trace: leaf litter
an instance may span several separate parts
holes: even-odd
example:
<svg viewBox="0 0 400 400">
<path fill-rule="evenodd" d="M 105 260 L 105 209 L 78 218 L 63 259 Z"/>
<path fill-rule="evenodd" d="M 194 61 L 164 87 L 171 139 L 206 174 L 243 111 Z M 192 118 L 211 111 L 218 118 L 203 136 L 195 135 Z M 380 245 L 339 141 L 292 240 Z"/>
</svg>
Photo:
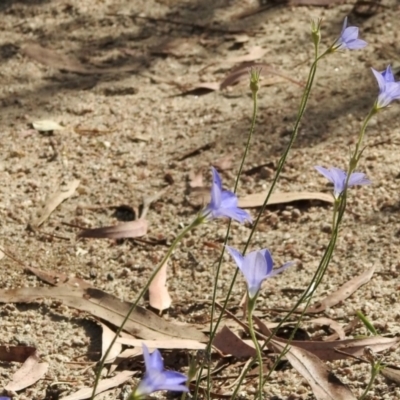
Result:
<svg viewBox="0 0 400 400">
<path fill-rule="evenodd" d="M 100 69 L 96 67 L 92 68 L 92 65 L 84 64 L 78 61 L 71 57 L 69 60 L 59 53 L 60 54 L 52 54 L 48 52 L 44 51 L 43 52 L 41 59 L 36 58 L 36 60 L 44 65 L 48 65 L 52 68 L 58 68 L 64 71 L 70 71 L 85 74 L 85 73 L 92 74 L 99 74 L 107 72 L 106 68 L 100 68 Z M 30 271 L 42 279 L 46 280 L 50 283 L 61 286 L 65 285 L 78 287 L 80 289 L 86 289 L 91 288 L 91 285 L 78 278 L 64 274 L 59 274 L 59 276 L 51 271 L 41 271 L 32 267 L 29 267 Z M 345 326 L 342 330 L 341 325 L 335 321 L 323 318 L 313 320 L 317 323 L 315 324 L 320 323 L 325 326 L 326 325 L 332 329 L 336 331 L 336 333 L 330 336 L 335 337 L 335 344 L 339 344 L 343 339 L 343 335 L 348 333 Z M 174 344 L 174 339 L 169 340 L 165 338 L 165 342 L 173 342 L 169 344 L 165 344 L 165 346 L 171 346 L 169 347 L 162 347 L 162 339 L 154 339 L 154 341 L 148 341 L 154 343 L 152 344 L 160 348 L 171 349 L 175 347 L 179 348 L 178 342 L 183 342 L 181 343 L 182 347 L 186 343 L 186 349 L 192 348 L 189 346 L 195 347 L 196 343 L 203 346 L 205 344 L 194 340 L 192 344 L 187 343 L 183 341 L 188 339 L 179 339 Z M 243 76 L 244 78 L 248 72 L 248 67 L 244 66 L 239 66 L 239 68 L 243 68 L 243 70 L 238 72 L 238 75 L 227 75 L 226 78 L 228 79 L 224 88 L 227 88 L 236 84 L 239 83 Z M 328 299 L 324 304 L 325 308 L 323 310 L 315 311 L 315 313 L 322 312 L 328 308 L 333 306 L 338 303 L 333 302 L 339 299 L 341 302 L 348 291 L 348 287 L 347 289 L 337 295 L 336 294 L 336 299 Z M 125 339 L 128 345 L 128 339 L 131 340 L 130 345 L 136 345 L 138 346 L 142 339 L 126 338 Z M 259 207 L 262 203 L 258 202 L 251 198 L 250 204 L 259 204 L 253 206 L 249 205 L 248 207 Z M 306 3 L 310 4 L 314 3 L 328 3 L 321 0 L 319 1 L 297 2 L 298 4 L 302 3 Z M 215 90 L 220 90 L 222 85 L 221 82 L 213 83 Z M 137 354 L 138 349 L 129 349 L 133 351 L 129 354 Z M 170 52 L 171 55 L 179 57 L 178 52 Z M 320 307 L 320 302 L 313 306 L 317 309 Z M 239 340 L 240 338 L 236 334 L 232 332 Z M 108 72 L 112 72 L 116 70 L 110 69 Z M 40 54 L 40 48 L 36 48 Z M 246 61 L 242 59 L 243 60 L 236 60 L 236 62 L 241 61 Z M 320 338 L 323 340 L 329 336 Z M 118 357 L 122 357 L 122 352 Z M 298 353 L 295 357 L 299 358 Z M 307 367 L 309 372 L 311 368 Z M 294 0 L 291 4 L 295 4 Z M 204 86 L 208 85 L 204 82 Z M 308 198 L 305 200 L 313 200 Z M 286 203 L 282 200 L 282 204 Z M 303 352 L 299 355 L 303 356 Z M 349 327 L 350 331 L 353 328 Z M 325 202 L 325 200 L 317 199 L 323 201 Z M 382 340 L 378 338 L 377 341 Z M 270 326 L 267 322 L 266 325 Z M 34 46 L 32 50 L 35 50 Z M 210 88 L 212 85 L 210 82 Z M 202 154 L 200 152 L 196 154 Z M 359 345 L 362 342 L 358 342 Z M 44 58 L 43 54 L 46 56 Z M 330 203 L 328 200 L 326 202 Z M 358 286 L 356 284 L 354 287 Z M 32 59 L 35 59 L 33 56 Z M 346 351 L 346 348 L 343 350 Z M 41 49 L 47 50 L 43 48 Z M 324 379 L 323 377 L 320 379 Z M 246 42 L 247 40 L 243 41 Z"/>
<path fill-rule="evenodd" d="M 62 185 L 53 193 L 46 199 L 42 208 L 38 213 L 38 217 L 33 220 L 32 225 L 37 228 L 45 222 L 49 217 L 54 210 L 64 201 L 75 194 L 75 192 L 81 182 L 78 180 L 74 180 L 64 185 Z"/>
<path fill-rule="evenodd" d="M 5 390 L 12 391 L 19 391 L 28 387 L 36 383 L 36 382 L 44 377 L 48 370 L 49 364 L 45 362 L 40 362 L 40 358 L 36 350 L 35 352 L 28 357 L 23 364 L 19 370 L 13 375 L 12 380 L 5 386 Z"/>
</svg>

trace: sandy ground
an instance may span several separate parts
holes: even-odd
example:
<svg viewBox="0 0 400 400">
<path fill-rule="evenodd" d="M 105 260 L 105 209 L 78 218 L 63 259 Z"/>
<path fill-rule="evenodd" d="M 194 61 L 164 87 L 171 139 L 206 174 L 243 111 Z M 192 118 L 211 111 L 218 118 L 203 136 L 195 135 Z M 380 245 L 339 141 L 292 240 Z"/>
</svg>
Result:
<svg viewBox="0 0 400 400">
<path fill-rule="evenodd" d="M 40 269 L 74 275 L 124 300 L 134 300 L 157 262 L 166 251 L 162 238 L 169 242 L 196 213 L 187 191 L 189 172 L 202 169 L 209 183 L 209 167 L 230 155 L 233 165 L 221 174 L 226 187 L 232 187 L 249 129 L 252 106 L 247 81 L 221 91 L 185 93 L 205 82 L 221 82 L 239 58 L 262 48 L 263 76 L 256 130 L 239 188 L 240 195 L 267 190 L 280 155 L 286 145 L 302 93 L 301 83 L 305 81 L 313 52 L 309 36 L 310 19 L 323 17 L 323 42 L 329 44 L 337 37 L 346 14 L 369 44 L 364 50 L 333 54 L 321 63 L 309 107 L 276 191 L 331 191 L 313 165 L 346 167 L 350 148 L 354 145 L 362 120 L 377 97 L 377 86 L 369 67 L 380 70 L 399 63 L 400 6 L 397 1 L 382 1 L 382 7 L 368 17 L 352 13 L 353 4 L 336 5 L 329 8 L 276 6 L 243 19 L 237 15 L 259 6 L 253 1 L 107 0 L 1 1 L 0 6 L 0 101 L 1 151 L 0 244 L 25 263 Z M 332 262 L 317 295 L 322 297 L 371 266 L 377 267 L 373 279 L 341 304 L 324 313 L 344 325 L 361 309 L 383 335 L 399 335 L 399 176 L 400 104 L 396 104 L 373 119 L 366 137 L 367 148 L 359 168 L 374 182 L 370 186 L 352 189 L 347 214 Z M 49 299 L 30 304 L 2 304 L 0 344 L 36 346 L 42 359 L 50 364 L 46 378 L 13 396 L 17 399 L 58 399 L 94 382 L 94 362 L 99 358 L 101 330 L 91 316 Z M 257 309 L 273 322 L 280 317 L 267 311 L 273 307 L 289 307 L 309 281 L 328 242 L 332 207 L 315 201 L 270 207 L 263 216 L 251 248 L 269 247 L 277 264 L 292 259 L 300 260 L 299 266 L 266 284 Z M 203 302 L 210 299 L 214 270 L 219 251 L 209 243 L 222 244 L 227 223 L 215 221 L 189 235 L 173 255 L 168 283 L 173 302 L 171 310 L 164 317 L 190 322 L 207 321 L 208 308 Z M 165 190 L 146 215 L 151 224 L 146 239 L 161 240 L 159 246 L 131 241 L 76 240 L 77 229 L 64 223 L 88 227 L 108 226 L 132 218 L 132 212 L 111 207 L 125 205 L 138 209 L 144 199 Z M 301 376 L 290 368 L 275 374 L 265 388 L 265 399 L 313 399 L 310 388 Z M 76 194 L 62 204 L 43 224 L 39 232 L 28 229 L 48 195 L 75 178 L 81 181 Z M 0 289 L 47 286 L 5 256 L 0 262 Z M 333 365 L 334 371 L 359 396 L 368 381 L 369 365 L 343 360 Z M 380 376 L 367 399 L 400 399 L 400 388 Z M 38 120 L 52 120 L 67 127 L 50 135 L 32 130 L 28 124 Z M 235 267 L 226 256 L 217 298 L 223 299 Z M 242 249 L 250 230 L 234 223 L 230 244 Z M 0 362 L 0 385 L 4 386 L 21 364 Z M 107 397 L 122 399 L 136 381 L 130 380 Z M 235 286 L 231 306 L 237 305 L 245 290 L 241 278 Z M 66 58 L 40 57 L 38 45 Z M 398 350 L 385 353 L 385 360 L 400 365 Z M 243 390 L 245 399 L 253 396 L 249 394 L 256 383 L 251 380 Z M 187 311 L 196 304 L 196 318 Z M 203 151 L 189 153 L 205 145 Z M 351 334 L 366 333 L 361 328 Z"/>
</svg>

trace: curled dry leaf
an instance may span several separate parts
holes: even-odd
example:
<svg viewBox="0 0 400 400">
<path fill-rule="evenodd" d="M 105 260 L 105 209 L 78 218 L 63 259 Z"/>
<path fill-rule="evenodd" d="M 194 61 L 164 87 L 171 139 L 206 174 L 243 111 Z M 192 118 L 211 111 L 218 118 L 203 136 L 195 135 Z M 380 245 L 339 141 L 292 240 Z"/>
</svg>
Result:
<svg viewBox="0 0 400 400">
<path fill-rule="evenodd" d="M 312 323 L 324 326 L 328 326 L 337 333 L 337 334 L 340 339 L 340 340 L 344 340 L 346 336 L 345 332 L 341 325 L 337 322 L 329 318 L 323 317 L 319 318 L 317 318 L 310 321 Z"/>
<path fill-rule="evenodd" d="M 232 167 L 233 156 L 232 155 L 228 155 L 217 159 L 214 163 L 213 161 L 213 166 L 219 170 L 222 171 L 231 169 Z"/>
<path fill-rule="evenodd" d="M 167 339 L 148 340 L 136 339 L 132 337 L 121 337 L 117 339 L 117 342 L 127 346 L 132 346 L 140 348 L 144 343 L 148 348 L 161 349 L 167 349 L 172 350 L 176 349 L 189 350 L 206 350 L 206 344 L 195 340 L 183 339 Z"/>
<path fill-rule="evenodd" d="M 103 238 L 112 239 L 131 238 L 140 237 L 146 235 L 148 228 L 148 221 L 145 219 L 140 218 L 140 219 L 121 224 L 114 226 L 105 227 L 89 229 L 86 229 L 80 232 L 78 236 L 84 238 Z"/>
<path fill-rule="evenodd" d="M 268 201 L 268 205 L 281 204 L 293 202 L 298 201 L 313 200 L 317 200 L 333 204 L 334 200 L 332 195 L 324 193 L 318 192 L 289 192 L 285 193 L 272 193 Z M 238 203 L 239 207 L 246 208 L 260 207 L 263 205 L 268 192 L 264 192 L 262 193 L 251 194 L 240 198 Z"/>
<path fill-rule="evenodd" d="M 400 386 L 400 369 L 387 366 L 380 370 L 381 375 L 382 375 L 387 379 L 397 384 L 397 386 Z"/>
<path fill-rule="evenodd" d="M 285 356 L 291 364 L 307 381 L 310 385 L 317 400 L 356 400 L 356 398 L 350 390 L 348 386 L 344 384 L 335 376 L 327 365 L 314 354 L 304 349 L 291 345 L 285 355 Z M 273 340 L 270 342 L 277 352 L 282 352 L 285 348 L 285 344 Z"/>
<path fill-rule="evenodd" d="M 323 311 L 327 308 L 335 305 L 344 300 L 350 296 L 363 285 L 369 282 L 372 277 L 376 267 L 372 267 L 361 274 L 355 277 L 346 283 L 333 293 L 329 295 L 321 301 L 307 308 L 306 313 L 319 313 Z"/>
<path fill-rule="evenodd" d="M 358 357 L 362 357 L 365 347 L 368 346 L 375 352 L 380 352 L 399 345 L 400 341 L 400 338 L 390 338 L 379 336 L 374 336 L 363 339 L 348 339 L 328 342 L 318 341 L 300 341 L 294 340 L 290 342 L 293 346 L 301 348 L 316 355 L 320 359 L 326 361 L 331 361 L 349 358 L 353 356 Z M 266 338 L 270 337 L 272 334 L 271 330 L 258 318 L 254 317 L 260 332 Z M 287 344 L 288 340 L 274 336 L 273 340 L 282 344 Z"/>
<path fill-rule="evenodd" d="M 331 195 L 325 193 L 315 192 L 287 192 L 285 193 L 272 193 L 268 201 L 268 205 L 284 204 L 298 201 L 317 200 L 329 203 L 333 203 L 334 199 Z M 242 208 L 253 208 L 262 206 L 268 192 L 247 195 L 238 199 L 238 206 Z M 201 188 L 195 187 L 190 195 L 189 200 L 193 206 L 202 206 L 206 204 L 210 201 L 210 188 Z"/>
<path fill-rule="evenodd" d="M 69 276 L 65 274 L 60 272 L 46 271 L 35 268 L 29 266 L 25 266 L 25 270 L 30 272 L 36 276 L 43 281 L 51 285 L 56 286 L 68 285 L 74 287 L 79 287 L 83 289 L 86 288 L 92 287 L 91 284 L 79 278 L 73 276 Z"/>
<path fill-rule="evenodd" d="M 107 326 L 101 323 L 100 322 L 100 326 L 102 327 L 102 350 L 101 359 L 104 359 L 103 358 L 115 336 L 115 332 L 114 332 Z M 122 345 L 121 343 L 116 341 L 112 347 L 108 355 L 108 357 L 105 361 L 105 363 L 110 363 L 112 362 L 118 357 L 122 350 Z"/>
<path fill-rule="evenodd" d="M 82 64 L 79 60 L 72 56 L 66 55 L 49 48 L 45 48 L 36 43 L 30 43 L 21 48 L 21 53 L 26 56 L 38 62 L 51 68 L 62 70 L 85 75 L 98 74 L 119 73 L 125 71 L 130 71 L 135 70 L 145 61 L 141 56 L 128 65 L 124 65 L 120 67 L 111 67 L 99 68 L 95 66 Z"/>
<path fill-rule="evenodd" d="M 116 297 L 98 289 L 92 288 L 83 289 L 66 286 L 58 287 L 34 287 L 6 290 L 0 290 L 0 303 L 6 303 L 10 302 L 19 303 L 29 303 L 41 298 L 51 298 L 56 299 L 71 307 L 87 312 L 116 326 L 120 326 L 131 306 L 130 303 L 122 301 Z M 125 326 L 125 330 L 137 337 L 149 339 L 164 339 L 177 338 L 207 341 L 207 337 L 195 327 L 189 324 L 181 325 L 174 324 L 159 317 L 150 311 L 138 306 L 131 314 Z"/>
<path fill-rule="evenodd" d="M 167 277 L 167 268 L 168 264 L 166 262 L 159 271 L 154 278 L 151 283 L 149 287 L 149 302 L 150 306 L 158 310 L 162 311 L 169 308 L 171 305 L 172 301 L 170 296 L 166 285 Z"/>
<path fill-rule="evenodd" d="M 254 348 L 247 344 L 226 326 L 224 326 L 221 331 L 216 334 L 212 344 L 213 346 L 224 354 L 230 354 L 238 358 L 247 358 L 256 356 L 256 352 Z"/>
<path fill-rule="evenodd" d="M 226 59 L 225 62 L 230 63 L 246 63 L 257 60 L 261 58 L 265 55 L 266 51 L 266 49 L 260 46 L 255 46 L 250 49 L 246 55 L 240 56 L 233 56 Z"/>
<path fill-rule="evenodd" d="M 29 346 L 12 346 L 0 345 L 0 361 L 7 362 L 22 362 L 27 361 L 25 360 L 36 352 L 36 348 Z"/>
<path fill-rule="evenodd" d="M 105 391 L 118 386 L 124 383 L 137 373 L 136 371 L 122 371 L 113 377 L 108 379 L 105 379 L 100 381 L 96 390 L 96 394 L 98 394 Z M 90 398 L 93 392 L 93 388 L 83 388 L 78 391 L 70 395 L 61 398 L 61 400 L 82 400 Z"/>
<path fill-rule="evenodd" d="M 203 179 L 203 172 L 201 168 L 196 172 L 195 170 L 190 171 L 189 176 L 189 185 L 191 188 L 195 188 L 200 187 L 200 188 L 204 186 Z"/>
<path fill-rule="evenodd" d="M 74 194 L 80 183 L 80 180 L 73 180 L 64 186 L 60 186 L 56 191 L 47 198 L 41 210 L 39 211 L 38 216 L 33 222 L 33 226 L 38 227 L 41 225 L 62 202 L 70 197 Z"/>
<path fill-rule="evenodd" d="M 62 126 L 56 122 L 51 120 L 40 120 L 38 121 L 32 122 L 32 125 L 34 129 L 40 132 L 47 132 L 66 129 Z"/>
<path fill-rule="evenodd" d="M 49 365 L 45 362 L 41 363 L 37 352 L 36 352 L 29 356 L 19 370 L 13 375 L 12 380 L 5 386 L 5 390 L 14 391 L 19 391 L 23 389 L 32 385 L 42 378 L 46 374 Z"/>
</svg>

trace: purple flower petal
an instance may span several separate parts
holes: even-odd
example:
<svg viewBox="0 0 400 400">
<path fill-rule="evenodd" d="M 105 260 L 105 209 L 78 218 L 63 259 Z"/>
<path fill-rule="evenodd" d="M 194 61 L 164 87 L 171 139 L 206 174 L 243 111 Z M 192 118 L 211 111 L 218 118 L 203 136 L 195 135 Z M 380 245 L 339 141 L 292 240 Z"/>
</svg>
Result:
<svg viewBox="0 0 400 400">
<path fill-rule="evenodd" d="M 160 390 L 166 390 L 187 392 L 188 388 L 185 384 L 188 378 L 185 375 L 178 372 L 170 371 L 165 371 L 162 358 L 160 352 L 156 349 L 151 355 L 145 344 L 142 344 L 146 371 L 143 378 L 136 389 L 134 394 L 134 398 L 139 398 Z"/>
<path fill-rule="evenodd" d="M 246 221 L 251 222 L 251 218 L 248 212 L 243 210 L 237 206 L 238 202 L 237 196 L 233 192 L 224 190 L 222 188 L 221 178 L 215 168 L 212 168 L 213 180 L 211 191 L 211 201 L 203 211 L 202 213 L 204 217 L 213 218 L 227 217 L 242 223 Z"/>
<path fill-rule="evenodd" d="M 376 79 L 378 84 L 379 90 L 378 98 L 375 105 L 376 109 L 380 109 L 388 106 L 391 102 L 395 100 L 400 99 L 400 82 L 396 82 L 390 65 L 382 73 L 372 69 L 372 71 Z"/>
<path fill-rule="evenodd" d="M 344 20 L 343 26 L 340 37 L 336 42 L 334 46 L 334 50 L 342 49 L 346 49 L 353 50 L 360 49 L 366 46 L 368 44 L 364 40 L 358 39 L 359 29 L 353 26 L 347 27 L 347 16 Z"/>
<path fill-rule="evenodd" d="M 288 263 L 276 270 L 273 270 L 273 261 L 270 253 L 267 249 L 263 249 L 251 252 L 244 256 L 238 251 L 233 248 L 227 246 L 227 249 L 235 261 L 238 267 L 242 273 L 246 281 L 248 290 L 248 294 L 251 299 L 256 297 L 261 287 L 263 281 L 268 278 L 276 275 L 294 263 Z"/>
<path fill-rule="evenodd" d="M 226 246 L 226 248 L 230 254 L 233 258 L 237 265 L 240 270 L 242 269 L 244 257 L 239 251 L 229 246 Z"/>
<path fill-rule="evenodd" d="M 213 181 L 213 182 L 211 190 L 211 204 L 213 208 L 217 208 L 219 207 L 221 203 L 221 199 L 222 185 L 220 177 L 217 171 L 212 167 Z"/>
<path fill-rule="evenodd" d="M 326 178 L 334 185 L 334 196 L 336 199 L 342 194 L 344 190 L 347 177 L 347 173 L 341 169 L 333 167 L 329 169 L 319 166 L 315 166 L 315 169 L 319 172 Z M 353 172 L 351 175 L 348 182 L 348 187 L 357 185 L 361 185 L 370 184 L 371 182 L 364 173 Z"/>
</svg>

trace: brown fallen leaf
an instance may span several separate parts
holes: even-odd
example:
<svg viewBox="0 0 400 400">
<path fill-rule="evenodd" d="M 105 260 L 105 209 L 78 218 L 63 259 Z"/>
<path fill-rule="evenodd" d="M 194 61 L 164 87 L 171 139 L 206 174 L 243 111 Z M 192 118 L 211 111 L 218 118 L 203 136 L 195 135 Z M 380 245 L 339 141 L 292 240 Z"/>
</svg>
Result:
<svg viewBox="0 0 400 400">
<path fill-rule="evenodd" d="M 334 200 L 333 195 L 319 192 L 288 192 L 284 193 L 282 192 L 280 193 L 272 193 L 268 201 L 268 205 L 281 204 L 293 202 L 298 201 L 313 200 L 317 200 L 333 204 Z M 268 192 L 250 194 L 243 197 L 239 198 L 238 206 L 242 208 L 246 208 L 261 207 L 263 204 L 268 193 Z"/>
<path fill-rule="evenodd" d="M 376 267 L 372 267 L 361 274 L 353 278 L 342 286 L 336 291 L 317 303 L 308 307 L 305 313 L 319 313 L 323 311 L 327 308 L 335 305 L 349 297 L 357 290 L 363 285 L 369 282 L 372 277 Z"/>
<path fill-rule="evenodd" d="M 331 329 L 335 331 L 340 339 L 340 340 L 344 340 L 346 336 L 345 332 L 341 325 L 337 322 L 329 318 L 323 317 L 319 318 L 317 318 L 308 322 L 312 322 L 314 324 L 325 326 L 329 326 Z"/>
<path fill-rule="evenodd" d="M 27 358 L 33 355 L 36 351 L 36 347 L 26 346 L 14 346 L 0 345 L 0 361 L 9 362 L 25 362 Z"/>
<path fill-rule="evenodd" d="M 185 96 L 189 95 L 198 96 L 204 95 L 215 91 L 219 91 L 220 89 L 220 83 L 218 82 L 200 82 L 195 85 L 196 86 L 191 86 L 187 85 L 179 87 L 181 91 L 181 96 Z"/>
<path fill-rule="evenodd" d="M 281 3 L 292 6 L 311 6 L 330 7 L 336 4 L 343 4 L 348 0 L 282 0 Z M 267 4 L 260 7 L 252 8 L 248 10 L 239 13 L 232 17 L 232 19 L 243 19 L 257 14 L 270 9 L 275 6 L 275 2 L 269 3 L 271 2 L 267 2 Z"/>
<path fill-rule="evenodd" d="M 56 122 L 51 120 L 41 120 L 37 121 L 31 122 L 34 129 L 40 132 L 48 132 L 58 130 L 62 130 L 66 128 L 62 126 Z"/>
<path fill-rule="evenodd" d="M 14 374 L 11 381 L 5 386 L 4 390 L 15 391 L 19 391 L 34 384 L 44 376 L 48 370 L 49 364 L 44 362 L 42 364 L 36 351 L 33 354 L 29 356 L 19 370 L 17 370 Z"/>
<path fill-rule="evenodd" d="M 99 323 L 102 328 L 102 348 L 101 361 L 109 348 L 115 336 L 115 332 L 114 332 L 104 324 L 103 323 Z M 105 361 L 105 363 L 112 363 L 119 355 L 122 351 L 122 345 L 120 342 L 116 341 L 113 345 L 109 352 L 108 357 Z"/>
<path fill-rule="evenodd" d="M 335 4 L 342 4 L 346 2 L 348 0 L 290 0 L 286 3 L 288 3 L 288 5 L 297 6 L 313 6 L 326 7 L 330 7 Z"/>
<path fill-rule="evenodd" d="M 293 367 L 305 378 L 311 387 L 314 394 L 317 400 L 355 400 L 357 399 L 350 390 L 348 386 L 344 384 L 335 376 L 327 365 L 314 354 L 304 349 L 291 345 L 285 355 L 285 356 Z M 281 352 L 285 349 L 285 345 L 277 341 L 273 340 L 270 342 L 276 351 Z"/>
<path fill-rule="evenodd" d="M 102 380 L 99 383 L 96 390 L 96 394 L 100 393 L 120 385 L 124 383 L 137 373 L 137 371 L 123 371 L 114 376 L 114 377 Z M 90 398 L 93 392 L 93 388 L 83 388 L 70 395 L 61 398 L 60 400 L 82 400 Z"/>
<path fill-rule="evenodd" d="M 87 312 L 116 326 L 119 327 L 131 307 L 130 303 L 122 301 L 116 297 L 98 289 L 92 288 L 85 289 L 59 286 L 61 287 L 35 287 L 7 290 L 0 290 L 0 303 L 29 303 L 41 298 L 52 298 L 61 301 L 66 305 Z M 174 338 L 191 339 L 201 341 L 207 341 L 207 337 L 195 327 L 188 324 L 183 326 L 174 324 L 159 317 L 150 311 L 138 306 L 130 316 L 125 326 L 125 330 L 136 337 L 150 339 L 167 339 Z"/>
<path fill-rule="evenodd" d="M 202 187 L 204 186 L 203 179 L 203 171 L 201 167 L 197 172 L 194 170 L 190 171 L 189 176 L 189 185 L 191 188 Z"/>
<path fill-rule="evenodd" d="M 249 50 L 246 55 L 240 56 L 235 56 L 229 57 L 223 62 L 232 63 L 246 63 L 257 60 L 263 57 L 265 54 L 267 50 L 264 48 L 260 46 L 255 46 L 250 49 Z"/>
<path fill-rule="evenodd" d="M 152 54 L 161 55 L 173 56 L 177 58 L 192 56 L 196 55 L 202 52 L 202 47 L 198 44 L 198 40 L 194 38 L 175 38 L 167 36 L 165 40 L 155 46 L 150 48 L 150 51 Z"/>
<path fill-rule="evenodd" d="M 232 168 L 233 156 L 231 155 L 227 155 L 218 159 L 212 163 L 214 167 L 218 169 L 220 171 L 228 170 Z"/>
<path fill-rule="evenodd" d="M 345 327 L 344 325 L 343 332 L 344 330 L 345 334 L 348 334 L 354 331 L 355 328 L 360 325 L 360 321 L 359 318 L 353 318 Z M 325 336 L 321 339 L 324 341 L 334 341 L 338 339 L 340 337 L 339 336 L 338 332 L 336 332 L 331 335 L 327 336 Z"/>
<path fill-rule="evenodd" d="M 248 344 L 247 344 L 226 326 L 224 326 L 215 336 L 212 345 L 224 354 L 228 355 L 228 354 L 232 355 L 237 358 L 248 358 L 256 356 L 256 350 Z"/>
<path fill-rule="evenodd" d="M 115 372 L 115 371 L 121 363 L 127 359 L 132 359 L 139 356 L 143 354 L 142 348 L 141 347 L 137 347 L 135 348 L 130 348 L 126 349 L 119 354 L 110 367 L 109 370 L 108 374 L 110 375 Z"/>
<path fill-rule="evenodd" d="M 25 270 L 30 272 L 36 276 L 43 281 L 52 285 L 57 286 L 68 285 L 74 287 L 79 287 L 83 289 L 92 287 L 91 284 L 79 278 L 73 276 L 69 276 L 65 274 L 60 272 L 48 271 L 41 270 L 30 266 L 24 266 Z"/>
<path fill-rule="evenodd" d="M 103 238 L 112 239 L 131 238 L 140 237 L 146 235 L 148 228 L 148 220 L 141 218 L 134 221 L 131 221 L 114 226 L 102 227 L 100 228 L 86 229 L 82 231 L 78 234 L 78 237 L 85 238 Z"/>
<path fill-rule="evenodd" d="M 348 358 L 353 356 L 360 357 L 363 355 L 364 349 L 367 345 L 375 352 L 380 352 L 399 345 L 400 341 L 400 338 L 390 338 L 379 336 L 374 336 L 363 339 L 348 339 L 328 342 L 318 341 L 291 341 L 291 345 L 301 348 L 310 352 L 317 356 L 320 359 L 326 361 L 331 361 Z M 265 338 L 269 338 L 272 334 L 271 330 L 258 318 L 254 316 L 254 319 L 261 333 Z M 288 343 L 288 340 L 274 336 L 273 340 L 284 344 Z"/>
<path fill-rule="evenodd" d="M 131 337 L 125 337 L 123 336 L 117 339 L 117 343 L 120 343 L 127 346 L 132 346 L 141 348 L 144 343 L 148 348 L 161 349 L 167 349 L 174 350 L 178 349 L 185 350 L 205 350 L 207 346 L 206 344 L 195 340 L 183 339 L 168 339 L 146 340 L 138 339 Z"/>
<path fill-rule="evenodd" d="M 380 370 L 381 375 L 382 375 L 388 380 L 397 384 L 397 386 L 400 386 L 400 369 L 387 366 Z"/>
<path fill-rule="evenodd" d="M 210 142 L 205 144 L 204 144 L 185 152 L 184 154 L 180 155 L 175 158 L 178 161 L 182 161 L 190 157 L 192 157 L 198 155 L 204 151 L 209 150 L 215 146 L 215 142 Z"/>
<path fill-rule="evenodd" d="M 150 284 L 149 289 L 149 302 L 150 306 L 160 311 L 167 309 L 171 306 L 172 300 L 170 296 L 166 285 L 167 277 L 167 271 L 168 263 L 166 262 L 154 278 Z"/>
<path fill-rule="evenodd" d="M 72 196 L 79 185 L 81 181 L 77 180 L 73 180 L 64 186 L 57 189 L 58 190 L 49 196 L 46 200 L 42 209 L 39 211 L 38 216 L 33 222 L 32 225 L 35 227 L 39 227 L 51 214 L 62 202 Z"/>
<path fill-rule="evenodd" d="M 115 73 L 126 72 L 135 70 L 142 64 L 144 60 L 142 57 L 138 57 L 135 61 L 132 56 L 133 63 L 130 65 L 126 65 L 118 67 L 110 67 L 100 68 L 90 65 L 85 65 L 72 56 L 66 55 L 51 49 L 45 48 L 35 43 L 29 43 L 20 50 L 22 54 L 38 62 L 51 68 L 85 75 Z"/>
<path fill-rule="evenodd" d="M 317 200 L 329 203 L 335 202 L 332 196 L 328 194 L 317 192 L 291 192 L 281 193 L 272 193 L 267 204 L 270 205 L 283 204 L 298 201 Z M 191 192 L 188 200 L 192 206 L 199 207 L 209 203 L 210 199 L 210 188 L 203 187 L 201 188 L 195 187 Z M 252 194 L 243 197 L 239 197 L 238 202 L 238 206 L 242 208 L 250 208 L 261 207 L 263 204 L 268 191 L 264 193 Z"/>
</svg>

